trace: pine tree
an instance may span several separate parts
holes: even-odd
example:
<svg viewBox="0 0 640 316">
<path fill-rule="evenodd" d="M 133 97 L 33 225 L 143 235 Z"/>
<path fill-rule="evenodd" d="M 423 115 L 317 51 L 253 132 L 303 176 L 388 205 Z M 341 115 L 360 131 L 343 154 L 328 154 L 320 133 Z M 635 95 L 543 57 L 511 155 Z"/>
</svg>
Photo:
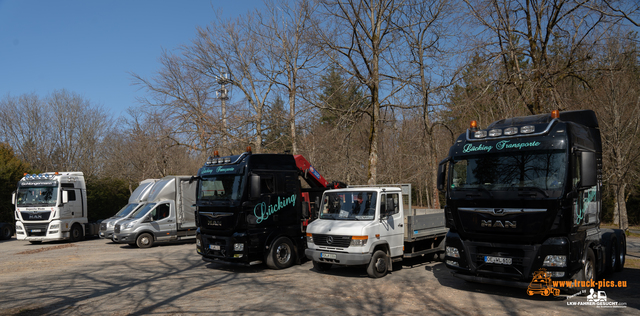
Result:
<svg viewBox="0 0 640 316">
<path fill-rule="evenodd" d="M 365 104 L 363 94 L 359 86 L 353 81 L 344 78 L 342 73 L 336 65 L 332 65 L 328 70 L 326 75 L 322 76 L 320 86 L 322 92 L 319 96 L 319 105 L 321 117 L 319 122 L 334 127 L 339 125 L 346 126 L 355 119 L 360 117 L 359 110 L 363 108 Z"/>
<path fill-rule="evenodd" d="M 263 138 L 263 145 L 266 152 L 279 153 L 292 150 L 292 143 L 289 131 L 288 113 L 285 109 L 283 99 L 278 95 L 276 99 L 266 109 L 264 120 L 265 130 L 266 132 Z"/>
</svg>

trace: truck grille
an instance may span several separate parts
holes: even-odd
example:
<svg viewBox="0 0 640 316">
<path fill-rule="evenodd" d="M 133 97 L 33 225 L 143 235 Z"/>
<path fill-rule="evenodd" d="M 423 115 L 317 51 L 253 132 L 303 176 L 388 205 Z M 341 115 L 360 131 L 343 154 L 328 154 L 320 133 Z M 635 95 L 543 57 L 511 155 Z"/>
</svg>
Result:
<svg viewBox="0 0 640 316">
<path fill-rule="evenodd" d="M 47 230 L 48 228 L 48 224 L 24 224 L 27 235 L 28 236 L 46 236 Z"/>
<path fill-rule="evenodd" d="M 24 212 L 20 212 L 23 220 L 26 221 L 38 221 L 49 220 L 51 213 L 50 211 L 44 211 L 32 212 L 22 211 Z"/>
<path fill-rule="evenodd" d="M 324 235 L 313 234 L 313 240 L 316 245 L 326 246 L 340 248 L 346 248 L 350 246 L 351 240 L 351 236 Z"/>
<path fill-rule="evenodd" d="M 121 226 L 120 224 L 116 224 L 114 228 L 114 233 L 120 233 Z"/>
</svg>

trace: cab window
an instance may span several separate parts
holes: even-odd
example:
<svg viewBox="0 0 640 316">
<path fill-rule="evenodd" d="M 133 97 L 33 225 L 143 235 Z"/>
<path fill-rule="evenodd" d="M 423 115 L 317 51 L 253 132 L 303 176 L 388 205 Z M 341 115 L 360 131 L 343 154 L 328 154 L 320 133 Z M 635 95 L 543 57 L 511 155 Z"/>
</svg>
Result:
<svg viewBox="0 0 640 316">
<path fill-rule="evenodd" d="M 161 204 L 156 207 L 151 213 L 151 217 L 153 221 L 157 221 L 169 217 L 170 209 L 170 208 L 169 204 Z"/>
</svg>

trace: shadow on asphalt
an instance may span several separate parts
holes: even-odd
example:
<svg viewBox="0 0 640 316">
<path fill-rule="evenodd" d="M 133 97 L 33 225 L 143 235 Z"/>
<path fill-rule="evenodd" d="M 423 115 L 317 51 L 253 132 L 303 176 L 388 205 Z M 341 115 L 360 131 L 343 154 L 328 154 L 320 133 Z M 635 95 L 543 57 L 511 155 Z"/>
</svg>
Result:
<svg viewBox="0 0 640 316">
<path fill-rule="evenodd" d="M 536 295 L 530 296 L 526 293 L 526 289 L 470 282 L 454 277 L 449 269 L 442 263 L 432 266 L 426 266 L 425 270 L 432 272 L 441 285 L 462 291 L 487 294 L 506 297 L 525 299 L 533 301 L 550 302 L 564 301 L 568 299 L 576 301 L 586 301 L 586 296 L 575 297 L 562 293 L 558 296 L 546 296 Z M 610 300 L 626 303 L 629 308 L 640 308 L 640 281 L 640 269 L 634 268 L 624 268 L 622 272 L 618 272 L 604 275 L 598 277 L 598 281 L 614 281 L 617 285 L 619 281 L 626 281 L 626 287 L 610 287 L 594 288 L 595 291 L 604 290 Z"/>
</svg>

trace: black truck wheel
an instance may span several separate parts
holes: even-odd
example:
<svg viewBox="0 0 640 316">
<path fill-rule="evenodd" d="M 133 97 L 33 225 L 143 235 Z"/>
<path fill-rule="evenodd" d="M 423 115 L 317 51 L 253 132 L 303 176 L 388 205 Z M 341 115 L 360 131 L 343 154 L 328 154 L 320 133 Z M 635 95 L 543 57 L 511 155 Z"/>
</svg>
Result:
<svg viewBox="0 0 640 316">
<path fill-rule="evenodd" d="M 293 263 L 295 258 L 294 249 L 293 243 L 286 237 L 278 237 L 272 244 L 269 252 L 267 256 L 266 263 L 269 268 L 274 269 L 282 269 L 290 267 Z"/>
<path fill-rule="evenodd" d="M 385 276 L 388 270 L 387 264 L 388 260 L 387 256 L 385 252 L 381 250 L 375 251 L 367 268 L 367 272 L 370 277 L 375 278 L 379 278 Z"/>
<path fill-rule="evenodd" d="M 593 251 L 591 248 L 587 249 L 587 255 L 585 263 L 582 271 L 583 273 L 583 279 L 586 281 L 596 280 L 596 275 L 595 256 Z"/>
<path fill-rule="evenodd" d="M 82 227 L 78 224 L 74 224 L 71 228 L 70 233 L 70 240 L 73 242 L 77 242 L 82 240 L 84 236 L 83 233 Z"/>
<path fill-rule="evenodd" d="M 0 232 L 0 239 L 5 240 L 7 240 L 11 238 L 13 234 L 13 231 L 11 226 L 7 224 L 3 225 L 2 226 Z"/>
<path fill-rule="evenodd" d="M 612 235 L 607 245 L 606 252 L 605 251 L 606 257 L 606 273 L 611 273 L 616 271 L 618 265 L 619 251 L 618 242 L 616 238 Z"/>
<path fill-rule="evenodd" d="M 625 262 L 626 256 L 626 237 L 624 233 L 621 233 L 619 237 L 619 241 L 618 246 L 619 244 L 618 251 L 618 258 L 617 263 L 615 269 L 615 271 L 619 272 L 623 270 Z"/>
<path fill-rule="evenodd" d="M 154 241 L 152 235 L 148 233 L 143 233 L 138 236 L 136 240 L 136 245 L 140 248 L 148 248 L 152 246 Z"/>
<path fill-rule="evenodd" d="M 332 266 L 332 264 L 330 263 L 321 262 L 313 261 L 313 266 L 316 271 L 321 271 L 319 272 L 328 271 Z"/>
</svg>

